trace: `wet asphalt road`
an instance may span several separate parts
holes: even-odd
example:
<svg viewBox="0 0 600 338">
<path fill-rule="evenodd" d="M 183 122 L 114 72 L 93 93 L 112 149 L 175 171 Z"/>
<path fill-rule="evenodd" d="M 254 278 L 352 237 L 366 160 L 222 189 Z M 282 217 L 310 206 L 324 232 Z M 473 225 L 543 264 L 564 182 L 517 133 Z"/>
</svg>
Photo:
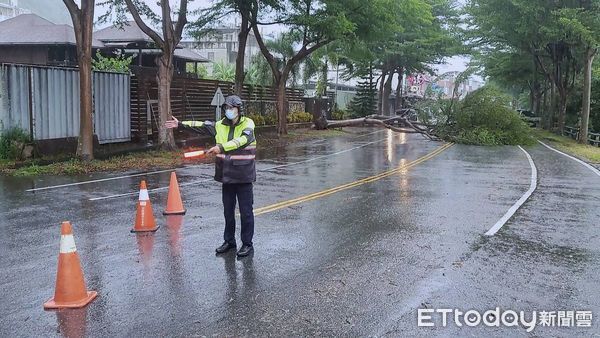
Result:
<svg viewBox="0 0 600 338">
<path fill-rule="evenodd" d="M 417 327 L 417 308 L 491 309 L 498 307 L 520 311 L 545 310 L 589 310 L 600 316 L 599 261 L 600 178 L 579 164 L 541 146 L 527 148 L 539 169 L 538 187 L 530 199 L 494 237 L 482 236 L 529 187 L 530 167 L 522 151 L 515 147 L 490 148 L 455 145 L 426 161 L 387 177 L 255 217 L 255 255 L 237 261 L 233 253 L 215 258 L 214 248 L 221 243 L 223 222 L 219 185 L 211 180 L 213 169 L 210 165 L 191 166 L 177 170 L 187 214 L 182 217 L 159 217 L 167 195 L 165 189 L 150 194 L 160 228 L 153 236 L 131 234 L 140 176 L 28 193 L 27 189 L 113 176 L 26 179 L 0 178 L 0 336 L 290 336 L 294 335 L 361 336 L 526 336 L 524 328 Z M 255 209 L 379 174 L 419 158 L 443 145 L 414 136 L 360 128 L 343 137 L 299 143 L 278 149 L 261 150 L 255 194 Z M 89 289 L 96 290 L 100 296 L 86 309 L 46 313 L 41 304 L 53 295 L 60 222 L 67 219 L 73 222 L 76 242 Z M 591 336 L 600 332 L 596 317 L 591 328 L 535 328 L 533 336 Z M 168 186 L 169 172 L 147 176 L 149 189 Z"/>
</svg>

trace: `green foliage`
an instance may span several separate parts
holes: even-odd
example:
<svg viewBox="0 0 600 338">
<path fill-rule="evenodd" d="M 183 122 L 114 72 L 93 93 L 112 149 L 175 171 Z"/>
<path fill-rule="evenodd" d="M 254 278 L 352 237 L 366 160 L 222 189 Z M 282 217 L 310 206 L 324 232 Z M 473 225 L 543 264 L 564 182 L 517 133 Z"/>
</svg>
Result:
<svg viewBox="0 0 600 338">
<path fill-rule="evenodd" d="M 204 79 L 209 79 L 207 67 L 203 64 L 198 64 L 196 71 L 194 69 L 194 65 L 190 63 L 186 63 L 186 72 L 189 73 L 194 74 L 199 77 L 197 78 Z"/>
<path fill-rule="evenodd" d="M 265 125 L 273 125 L 277 124 L 277 116 L 274 114 L 267 114 L 263 116 L 265 123 Z"/>
<path fill-rule="evenodd" d="M 232 64 L 227 64 L 222 61 L 213 64 L 212 75 L 211 77 L 216 80 L 233 82 L 235 79 L 235 66 L 231 65 Z"/>
<path fill-rule="evenodd" d="M 270 67 L 268 63 L 262 54 L 258 54 L 253 56 L 251 60 L 250 65 L 247 70 L 244 82 L 251 85 L 258 86 L 273 86 L 273 78 Z"/>
<path fill-rule="evenodd" d="M 522 121 L 517 112 L 509 108 L 510 98 L 496 88 L 490 86 L 486 86 L 467 95 L 461 103 L 456 115 L 456 119 L 447 130 L 449 136 L 460 143 L 486 145 L 505 145 L 532 144 L 533 140 L 530 133 L 530 128 Z"/>
<path fill-rule="evenodd" d="M 301 123 L 312 122 L 313 118 L 312 114 L 307 112 L 296 112 L 288 114 L 287 119 L 288 123 Z"/>
<path fill-rule="evenodd" d="M 358 87 L 356 95 L 353 98 L 349 106 L 350 111 L 352 116 L 357 117 L 363 117 L 369 115 L 374 114 L 376 107 L 376 97 L 377 93 L 376 84 L 373 80 L 372 71 L 368 76 L 358 83 Z"/>
<path fill-rule="evenodd" d="M 97 51 L 94 59 L 92 59 L 92 67 L 94 71 L 104 71 L 124 73 L 129 73 L 129 67 L 133 58 L 133 56 L 126 57 L 126 56 L 116 53 L 115 53 L 113 57 L 106 57 L 101 54 L 100 51 Z"/>
<path fill-rule="evenodd" d="M 246 116 L 250 118 L 254 121 L 255 125 L 258 126 L 275 125 L 277 122 L 277 117 L 273 114 L 267 114 L 263 115 L 257 114 L 247 114 Z M 288 114 L 291 115 L 293 114 Z"/>
<path fill-rule="evenodd" d="M 258 126 L 264 126 L 265 124 L 265 119 L 262 115 L 256 114 L 247 114 L 246 116 L 254 121 L 255 125 Z"/>
<path fill-rule="evenodd" d="M 332 114 L 332 118 L 335 120 L 342 120 L 349 114 L 345 111 L 340 109 L 335 111 Z"/>
<path fill-rule="evenodd" d="M 600 75 L 599 77 L 594 78 L 592 82 L 591 104 L 590 119 L 591 123 L 590 125 L 591 129 L 595 132 L 600 133 Z"/>
<path fill-rule="evenodd" d="M 15 160 L 20 160 L 23 148 L 23 147 L 29 140 L 29 136 L 26 132 L 19 128 L 14 127 L 5 131 L 0 136 L 0 159 Z"/>
<path fill-rule="evenodd" d="M 532 109 L 538 110 L 544 120 L 543 125 L 547 127 L 563 119 L 561 112 L 565 107 L 572 113 L 566 116 L 567 121 L 577 120 L 584 104 L 580 98 L 582 92 L 577 87 L 583 87 L 581 72 L 586 59 L 586 49 L 600 47 L 600 0 L 585 1 L 507 0 L 470 0 L 466 6 L 469 20 L 469 40 L 476 49 L 486 69 L 486 73 L 495 81 L 511 91 L 516 98 L 523 92 L 531 96 Z M 549 93 L 551 85 L 557 88 L 553 100 L 558 102 L 558 109 L 551 105 L 543 109 L 536 105 L 543 92 Z"/>
</svg>

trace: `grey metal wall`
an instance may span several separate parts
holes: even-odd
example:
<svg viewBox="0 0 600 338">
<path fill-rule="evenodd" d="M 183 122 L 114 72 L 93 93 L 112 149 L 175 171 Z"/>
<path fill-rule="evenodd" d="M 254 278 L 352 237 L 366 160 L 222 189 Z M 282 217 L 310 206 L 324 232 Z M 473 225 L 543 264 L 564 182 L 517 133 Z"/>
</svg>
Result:
<svg viewBox="0 0 600 338">
<path fill-rule="evenodd" d="M 18 127 L 30 133 L 35 140 L 42 140 L 71 137 L 77 137 L 79 133 L 79 75 L 77 70 L 61 68 L 20 66 L 16 65 L 0 65 L 0 131 L 13 127 Z M 93 77 L 94 111 L 94 129 L 100 143 L 124 142 L 130 140 L 130 124 L 129 75 L 123 74 L 100 72 L 94 72 Z"/>
<path fill-rule="evenodd" d="M 36 140 L 44 140 L 71 137 L 77 137 L 79 133 L 79 76 L 78 71 L 68 69 L 31 67 L 32 77 L 33 137 Z"/>
<path fill-rule="evenodd" d="M 29 101 L 28 70 L 26 67 L 11 67 L 0 65 L 0 133 L 4 130 L 13 127 L 17 127 L 29 132 L 30 126 Z"/>
<path fill-rule="evenodd" d="M 109 143 L 129 141 L 131 139 L 130 116 L 130 76 L 125 74 L 98 72 L 94 72 L 93 77 L 93 84 L 95 119 L 95 131 L 98 136 L 99 143 Z"/>
</svg>

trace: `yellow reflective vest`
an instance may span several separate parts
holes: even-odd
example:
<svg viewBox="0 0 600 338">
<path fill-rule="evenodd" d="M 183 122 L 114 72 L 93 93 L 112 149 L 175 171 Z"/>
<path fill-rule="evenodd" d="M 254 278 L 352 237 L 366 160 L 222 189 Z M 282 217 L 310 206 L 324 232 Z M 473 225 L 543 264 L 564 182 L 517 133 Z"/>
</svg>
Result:
<svg viewBox="0 0 600 338">
<path fill-rule="evenodd" d="M 256 153 L 256 141 L 254 133 L 255 126 L 253 120 L 242 115 L 236 124 L 232 125 L 230 120 L 225 118 L 215 123 L 208 121 L 203 122 L 197 121 L 186 121 L 180 122 L 180 125 L 188 129 L 201 133 L 205 131 L 215 137 L 217 146 L 221 149 L 221 153 L 216 156 L 215 165 L 215 180 L 226 184 L 237 183 L 253 183 L 256 179 L 255 159 Z"/>
</svg>

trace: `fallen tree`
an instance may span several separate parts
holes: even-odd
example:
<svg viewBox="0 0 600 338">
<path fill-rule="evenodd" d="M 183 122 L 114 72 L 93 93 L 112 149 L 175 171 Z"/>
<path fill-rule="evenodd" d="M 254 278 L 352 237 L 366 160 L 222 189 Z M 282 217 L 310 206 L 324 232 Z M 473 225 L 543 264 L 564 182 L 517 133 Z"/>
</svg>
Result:
<svg viewBox="0 0 600 338">
<path fill-rule="evenodd" d="M 436 134 L 433 126 L 414 121 L 410 121 L 408 116 L 414 110 L 410 109 L 403 109 L 398 111 L 396 116 L 369 115 L 369 116 L 359 118 L 344 120 L 328 120 L 323 113 L 314 123 L 315 129 L 320 130 L 335 128 L 350 127 L 358 127 L 373 126 L 386 128 L 396 132 L 415 134 L 420 134 L 431 140 L 441 140 Z"/>
</svg>

